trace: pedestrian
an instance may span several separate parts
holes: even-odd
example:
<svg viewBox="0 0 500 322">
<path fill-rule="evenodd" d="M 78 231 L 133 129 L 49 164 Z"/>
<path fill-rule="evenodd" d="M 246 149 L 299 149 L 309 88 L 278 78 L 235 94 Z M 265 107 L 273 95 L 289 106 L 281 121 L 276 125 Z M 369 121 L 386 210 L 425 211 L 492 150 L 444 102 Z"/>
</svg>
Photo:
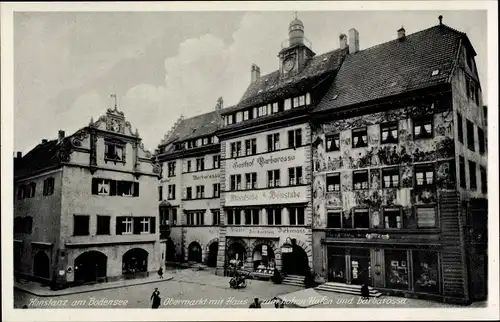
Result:
<svg viewBox="0 0 500 322">
<path fill-rule="evenodd" d="M 363 299 L 369 299 L 369 288 L 367 284 L 365 283 L 364 283 L 361 288 L 361 295 Z"/>
<path fill-rule="evenodd" d="M 261 308 L 261 304 L 258 298 L 254 298 L 254 302 L 251 303 L 249 307 L 250 308 Z"/>
<path fill-rule="evenodd" d="M 152 307 L 153 309 L 157 309 L 160 305 L 161 302 L 160 293 L 158 290 L 158 288 L 155 288 L 153 293 L 152 294 L 150 299 L 152 302 Z"/>
<path fill-rule="evenodd" d="M 161 266 L 158 271 L 158 276 L 159 274 L 160 279 L 163 279 L 163 270 Z"/>
</svg>

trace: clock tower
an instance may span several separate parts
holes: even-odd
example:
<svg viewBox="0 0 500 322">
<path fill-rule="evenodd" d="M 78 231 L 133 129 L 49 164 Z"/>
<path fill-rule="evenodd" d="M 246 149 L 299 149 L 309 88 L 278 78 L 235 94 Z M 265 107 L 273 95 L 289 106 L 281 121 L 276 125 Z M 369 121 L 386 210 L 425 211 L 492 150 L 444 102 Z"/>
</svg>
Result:
<svg viewBox="0 0 500 322">
<path fill-rule="evenodd" d="M 312 51 L 310 42 L 304 37 L 304 26 L 302 21 L 297 18 L 297 14 L 295 12 L 295 19 L 289 24 L 289 38 L 282 43 L 282 48 L 278 55 L 280 63 L 280 68 L 279 68 L 281 77 L 288 77 L 300 73 L 307 62 L 311 58 L 316 54 Z"/>
</svg>

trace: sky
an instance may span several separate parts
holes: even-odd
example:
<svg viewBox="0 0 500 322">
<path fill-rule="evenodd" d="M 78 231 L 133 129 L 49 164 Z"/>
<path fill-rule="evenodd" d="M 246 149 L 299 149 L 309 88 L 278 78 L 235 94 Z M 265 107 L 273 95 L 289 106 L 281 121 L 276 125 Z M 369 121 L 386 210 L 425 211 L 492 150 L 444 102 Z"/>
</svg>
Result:
<svg viewBox="0 0 500 322">
<path fill-rule="evenodd" d="M 55 139 L 59 130 L 64 130 L 68 136 L 88 124 L 92 116 L 95 120 L 115 103 L 110 94 L 117 93 L 118 109 L 123 111 L 127 120 L 138 130 L 147 150 L 153 151 L 180 116 L 189 117 L 212 111 L 219 96 L 224 98 L 224 107 L 236 104 L 250 83 L 250 67 L 253 62 L 259 66 L 263 75 L 278 69 L 278 55 L 282 41 L 288 37 L 288 26 L 295 14 L 289 11 L 247 12 L 180 12 L 15 12 L 14 17 L 14 149 L 25 154 L 44 139 Z M 404 26 L 407 35 L 438 24 L 438 16 L 443 15 L 443 23 L 467 34 L 477 53 L 476 61 L 483 90 L 483 98 L 486 105 L 487 89 L 487 33 L 486 11 L 326 11 L 318 12 L 297 12 L 305 27 L 305 36 L 312 44 L 313 52 L 319 54 L 339 48 L 339 35 L 354 27 L 358 30 L 361 50 L 396 38 L 398 29 Z"/>
</svg>

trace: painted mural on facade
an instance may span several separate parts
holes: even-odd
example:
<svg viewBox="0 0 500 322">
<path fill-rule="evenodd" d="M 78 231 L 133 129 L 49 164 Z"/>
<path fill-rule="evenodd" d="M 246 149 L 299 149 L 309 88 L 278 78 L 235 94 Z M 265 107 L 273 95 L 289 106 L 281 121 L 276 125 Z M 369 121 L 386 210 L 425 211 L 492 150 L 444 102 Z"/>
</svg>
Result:
<svg viewBox="0 0 500 322">
<path fill-rule="evenodd" d="M 325 227 L 327 209 L 341 209 L 345 216 L 349 216 L 352 209 L 358 207 L 370 208 L 371 219 L 376 221 L 382 206 L 397 206 L 402 208 L 404 212 L 410 215 L 412 205 L 434 203 L 436 196 L 436 189 L 414 189 L 414 165 L 429 162 L 435 164 L 435 182 L 437 189 L 452 189 L 456 186 L 455 177 L 453 129 L 452 110 L 435 111 L 433 104 L 420 106 L 411 106 L 404 108 L 325 123 L 317 126 L 313 131 L 313 162 L 314 166 L 313 205 L 313 223 L 315 227 Z M 423 115 L 432 115 L 434 137 L 429 139 L 413 140 L 413 118 Z M 399 188 L 382 188 L 381 170 L 385 168 L 399 168 Z M 381 123 L 396 122 L 398 138 L 397 143 L 381 143 Z M 368 170 L 368 190 L 353 190 L 353 172 L 359 170 Z M 353 148 L 352 129 L 367 127 L 367 147 Z M 327 175 L 334 172 L 340 172 L 341 191 L 328 192 L 326 184 Z M 326 151 L 326 136 L 338 133 L 340 150 L 330 152 Z"/>
</svg>

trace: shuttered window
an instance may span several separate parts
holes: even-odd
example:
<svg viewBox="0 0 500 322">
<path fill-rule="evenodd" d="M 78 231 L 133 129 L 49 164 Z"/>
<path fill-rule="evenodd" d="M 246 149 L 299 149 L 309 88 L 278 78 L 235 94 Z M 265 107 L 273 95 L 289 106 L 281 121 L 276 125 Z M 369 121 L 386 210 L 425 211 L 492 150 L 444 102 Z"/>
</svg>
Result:
<svg viewBox="0 0 500 322">
<path fill-rule="evenodd" d="M 436 209 L 433 207 L 417 207 L 416 210 L 417 224 L 419 228 L 431 228 L 436 227 Z"/>
</svg>

